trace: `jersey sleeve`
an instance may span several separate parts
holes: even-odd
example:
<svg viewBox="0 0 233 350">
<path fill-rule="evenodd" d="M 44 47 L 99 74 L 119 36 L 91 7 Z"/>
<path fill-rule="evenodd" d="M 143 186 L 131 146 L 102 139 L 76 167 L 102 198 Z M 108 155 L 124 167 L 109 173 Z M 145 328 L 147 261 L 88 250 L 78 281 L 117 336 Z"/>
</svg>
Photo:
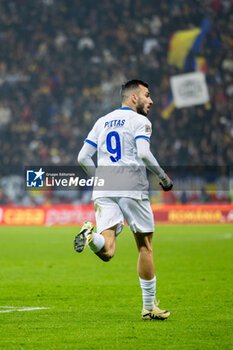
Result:
<svg viewBox="0 0 233 350">
<path fill-rule="evenodd" d="M 85 142 L 95 147 L 96 148 L 97 148 L 98 142 L 98 120 L 94 125 L 92 129 L 89 133 L 87 137 L 84 142 Z"/>
<path fill-rule="evenodd" d="M 135 127 L 134 137 L 135 139 L 136 140 L 140 138 L 143 138 L 149 141 L 152 133 L 152 125 L 150 121 L 146 118 L 141 117 L 140 116 L 141 120 L 137 120 Z"/>
</svg>

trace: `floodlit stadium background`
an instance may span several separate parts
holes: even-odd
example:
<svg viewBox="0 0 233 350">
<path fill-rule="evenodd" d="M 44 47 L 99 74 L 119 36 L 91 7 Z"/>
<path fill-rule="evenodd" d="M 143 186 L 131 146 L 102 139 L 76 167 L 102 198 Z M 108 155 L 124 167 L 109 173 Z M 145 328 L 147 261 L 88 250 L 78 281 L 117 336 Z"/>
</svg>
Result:
<svg viewBox="0 0 233 350">
<path fill-rule="evenodd" d="M 231 31 L 232 25 L 230 1 L 213 0 L 185 2 L 177 0 L 173 1 L 105 1 L 95 2 L 88 0 L 65 1 L 43 0 L 35 2 L 23 0 L 19 1 L 1 1 L 0 6 L 1 27 L 0 32 L 0 168 L 0 224 L 65 224 L 80 223 L 88 218 L 93 219 L 93 210 L 90 206 L 90 192 L 80 191 L 25 191 L 24 167 L 30 165 L 77 165 L 77 155 L 88 132 L 97 118 L 120 105 L 119 86 L 127 80 L 136 78 L 148 81 L 154 104 L 149 117 L 153 125 L 151 144 L 152 152 L 164 168 L 171 166 L 233 166 L 232 84 L 233 64 Z M 158 191 L 151 191 L 151 200 L 158 212 L 157 217 L 161 222 L 232 222 L 232 194 L 228 191 L 219 191 L 218 186 L 213 180 L 203 177 L 201 181 L 202 186 L 198 191 L 188 190 L 165 193 Z M 178 109 L 171 90 L 170 78 L 176 75 L 202 72 L 205 76 L 210 101 L 204 103 Z M 192 204 L 215 204 L 211 207 L 196 207 Z M 185 204 L 192 206 L 180 207 L 171 206 Z M 171 205 L 164 208 L 163 203 Z"/>
<path fill-rule="evenodd" d="M 229 174 L 233 165 L 232 82 L 233 67 L 232 44 L 232 13 L 230 0 L 102 0 L 0 0 L 0 350 L 109 350 L 164 349 L 195 350 L 232 349 L 232 314 L 233 208 Z M 75 166 L 77 155 L 88 132 L 97 118 L 120 105 L 119 86 L 132 77 L 148 81 L 154 103 L 150 116 L 153 126 L 151 149 L 159 162 L 170 174 L 177 167 L 188 175 L 176 180 L 176 191 L 166 193 L 155 189 L 155 177 L 151 177 L 151 200 L 156 222 L 153 244 L 157 282 L 156 295 L 161 307 L 171 311 L 171 317 L 163 322 L 142 322 L 141 317 L 142 300 L 136 265 L 138 255 L 133 236 L 127 226 L 118 237 L 115 258 L 109 263 L 104 263 L 88 249 L 78 255 L 73 248 L 73 240 L 84 221 L 94 221 L 94 210 L 88 191 L 25 191 L 25 165 L 37 171 L 46 166 Z M 204 73 L 204 80 L 192 80 L 181 89 L 183 100 L 196 102 L 205 97 L 198 89 L 206 83 L 209 101 L 178 109 L 171 89 L 170 78 L 187 73 Z M 223 192 L 219 186 L 223 179 L 229 189 Z M 220 171 L 225 178 L 217 179 L 213 175 Z M 198 189 L 193 190 L 191 184 L 196 185 Z"/>
</svg>

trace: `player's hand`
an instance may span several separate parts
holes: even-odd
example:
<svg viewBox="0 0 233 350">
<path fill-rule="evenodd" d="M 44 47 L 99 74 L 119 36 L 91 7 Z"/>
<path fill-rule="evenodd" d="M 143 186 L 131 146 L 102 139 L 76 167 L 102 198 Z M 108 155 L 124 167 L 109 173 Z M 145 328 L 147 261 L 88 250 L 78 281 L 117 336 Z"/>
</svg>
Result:
<svg viewBox="0 0 233 350">
<path fill-rule="evenodd" d="M 173 187 L 173 183 L 171 179 L 165 174 L 165 177 L 164 178 L 160 178 L 160 183 L 159 183 L 163 190 L 164 191 L 170 191 Z"/>
</svg>

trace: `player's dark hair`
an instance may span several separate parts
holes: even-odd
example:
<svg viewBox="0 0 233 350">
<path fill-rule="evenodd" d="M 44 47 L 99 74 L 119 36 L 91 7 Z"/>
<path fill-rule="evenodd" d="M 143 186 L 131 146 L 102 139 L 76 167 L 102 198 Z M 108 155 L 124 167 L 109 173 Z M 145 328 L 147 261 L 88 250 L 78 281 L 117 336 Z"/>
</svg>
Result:
<svg viewBox="0 0 233 350">
<path fill-rule="evenodd" d="M 141 85 L 147 88 L 148 88 L 149 85 L 145 82 L 141 80 L 138 80 L 134 79 L 136 80 L 131 80 L 122 85 L 121 90 L 121 99 L 124 100 L 127 96 L 128 98 L 129 91 L 133 90 L 139 87 L 139 85 Z"/>
</svg>

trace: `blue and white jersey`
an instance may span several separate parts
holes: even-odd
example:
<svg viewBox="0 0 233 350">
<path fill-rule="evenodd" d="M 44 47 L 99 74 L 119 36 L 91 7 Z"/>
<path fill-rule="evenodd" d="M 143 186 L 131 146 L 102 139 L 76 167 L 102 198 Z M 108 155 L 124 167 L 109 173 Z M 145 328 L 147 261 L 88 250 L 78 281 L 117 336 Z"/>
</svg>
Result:
<svg viewBox="0 0 233 350">
<path fill-rule="evenodd" d="M 134 174 L 134 179 L 138 174 L 140 183 L 147 183 L 146 186 L 148 189 L 148 182 L 146 178 L 146 169 L 142 160 L 138 157 L 136 143 L 137 138 L 145 138 L 149 143 L 152 130 L 151 123 L 148 118 L 135 112 L 133 109 L 126 107 L 122 107 L 98 119 L 89 133 L 85 141 L 97 148 L 97 173 L 99 167 L 108 167 L 108 169 L 114 169 L 114 173 L 119 175 L 121 171 L 119 167 L 123 169 L 128 166 Z M 139 199 L 148 197 L 148 191 L 139 191 L 140 185 L 136 190 L 134 185 L 135 191 L 131 189 L 130 191 L 123 190 L 125 191 L 110 190 L 108 189 L 103 192 L 98 190 L 93 192 L 93 198 L 120 196 L 124 196 Z M 122 177 L 122 181 L 125 183 L 126 178 Z M 143 177 L 142 174 L 142 168 L 143 170 Z"/>
</svg>

